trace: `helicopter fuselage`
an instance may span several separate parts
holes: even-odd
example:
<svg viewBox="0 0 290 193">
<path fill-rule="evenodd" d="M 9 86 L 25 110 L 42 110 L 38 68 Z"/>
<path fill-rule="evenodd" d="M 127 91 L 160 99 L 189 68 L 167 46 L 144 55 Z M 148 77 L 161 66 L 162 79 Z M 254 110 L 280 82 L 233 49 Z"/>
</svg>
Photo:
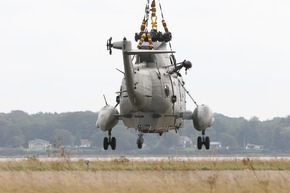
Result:
<svg viewBox="0 0 290 193">
<path fill-rule="evenodd" d="M 171 51 L 167 51 L 165 43 L 155 43 L 156 50 L 150 50 L 146 45 L 139 50 L 132 51 L 131 42 L 125 39 L 121 42 L 113 43 L 113 48 L 122 49 L 123 53 L 124 73 L 124 77 L 122 81 L 119 98 L 120 108 L 120 113 L 118 116 L 128 128 L 135 128 L 141 132 L 160 133 L 173 129 L 177 129 L 183 126 L 183 120 L 180 115 L 185 111 L 185 92 L 182 87 L 184 83 L 180 73 L 169 73 L 170 69 L 174 68 L 172 60 L 168 54 Z M 135 64 L 132 63 L 132 55 L 134 55 L 135 60 Z"/>
<path fill-rule="evenodd" d="M 127 90 L 126 77 L 123 78 L 120 94 L 120 118 L 128 128 L 136 128 L 144 132 L 159 132 L 157 133 L 179 128 L 183 126 L 183 120 L 180 116 L 181 113 L 185 111 L 185 92 L 181 84 L 184 84 L 182 77 L 175 74 L 167 74 L 168 68 L 160 67 L 162 68 L 156 68 L 156 63 L 143 61 L 145 62 L 134 64 L 134 98 L 132 103 L 130 99 Z"/>
</svg>

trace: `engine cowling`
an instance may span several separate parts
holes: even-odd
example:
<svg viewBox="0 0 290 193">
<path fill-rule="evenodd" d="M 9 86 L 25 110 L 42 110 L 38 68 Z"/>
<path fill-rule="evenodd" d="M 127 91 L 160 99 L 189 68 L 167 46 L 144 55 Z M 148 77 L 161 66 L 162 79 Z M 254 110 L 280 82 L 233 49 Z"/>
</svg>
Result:
<svg viewBox="0 0 290 193">
<path fill-rule="evenodd" d="M 96 127 L 102 129 L 100 130 L 105 131 L 112 130 L 112 129 L 118 122 L 118 118 L 119 117 L 115 116 L 119 114 L 118 110 L 114 107 L 109 105 L 106 105 L 99 111 L 98 118 L 96 122 Z"/>
<path fill-rule="evenodd" d="M 193 124 L 196 130 L 201 131 L 202 131 L 211 126 L 213 126 L 212 125 L 214 121 L 212 110 L 206 105 L 202 104 L 202 105 L 197 106 L 194 111 L 192 115 L 193 120 Z"/>
</svg>

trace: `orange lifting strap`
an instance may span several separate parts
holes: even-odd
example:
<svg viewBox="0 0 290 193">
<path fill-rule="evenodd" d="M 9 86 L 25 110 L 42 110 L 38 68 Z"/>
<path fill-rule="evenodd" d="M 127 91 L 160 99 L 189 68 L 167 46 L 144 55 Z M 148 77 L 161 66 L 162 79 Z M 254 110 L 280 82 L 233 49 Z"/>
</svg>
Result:
<svg viewBox="0 0 290 193">
<path fill-rule="evenodd" d="M 156 29 L 157 31 L 157 20 L 156 11 L 156 7 L 155 0 L 153 0 L 151 6 L 151 19 L 152 29 Z"/>
<path fill-rule="evenodd" d="M 148 41 L 150 49 L 152 49 L 154 48 L 153 43 L 153 41 L 163 41 L 159 39 L 156 40 L 155 34 L 151 34 L 147 29 L 150 11 L 151 13 L 151 25 L 152 27 L 151 32 L 161 33 L 162 32 L 157 32 L 157 17 L 156 12 L 157 12 L 155 0 L 152 0 L 151 7 L 151 9 L 149 9 L 149 0 L 147 0 L 147 3 L 145 9 L 145 15 L 142 22 L 140 29 L 140 33 L 138 34 L 136 33 L 135 39 L 136 41 L 139 40 L 138 46 L 136 47 L 140 49 L 144 41 Z M 167 25 L 164 19 L 161 5 L 160 0 L 159 1 L 159 5 L 161 13 L 162 19 L 162 25 L 166 33 L 170 33 L 168 29 Z"/>
</svg>

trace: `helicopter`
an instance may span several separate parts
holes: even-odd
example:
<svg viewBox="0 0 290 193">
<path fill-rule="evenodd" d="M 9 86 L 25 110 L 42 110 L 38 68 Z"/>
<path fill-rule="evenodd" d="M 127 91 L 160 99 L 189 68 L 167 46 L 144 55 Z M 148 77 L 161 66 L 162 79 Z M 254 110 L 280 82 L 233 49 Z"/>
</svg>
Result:
<svg viewBox="0 0 290 193">
<path fill-rule="evenodd" d="M 143 147 L 144 141 L 143 137 L 144 133 L 156 133 L 160 135 L 171 130 L 177 131 L 184 126 L 184 120 L 192 120 L 195 129 L 202 132 L 202 135 L 197 137 L 197 148 L 201 150 L 204 145 L 206 149 L 210 149 L 210 138 L 205 135 L 205 130 L 213 124 L 214 120 L 212 111 L 206 104 L 198 105 L 185 87 L 185 83 L 180 72 L 183 68 L 187 72 L 188 69 L 192 68 L 192 63 L 187 60 L 177 63 L 174 55 L 175 51 L 168 49 L 168 43 L 171 46 L 170 42 L 173 37 L 167 26 L 162 13 L 162 22 L 165 32 L 161 32 L 157 30 L 157 26 L 156 5 L 155 0 L 152 1 L 150 10 L 149 0 L 145 8 L 145 14 L 141 25 L 140 32 L 135 34 L 135 41 L 139 41 L 136 49 L 132 49 L 132 42 L 123 37 L 122 41 L 112 42 L 112 38 L 108 39 L 106 46 L 111 56 L 113 49 L 122 50 L 124 71 L 119 70 L 124 76 L 122 80 L 120 89 L 117 93 L 116 102 L 116 106 L 108 105 L 105 97 L 106 105 L 100 109 L 96 123 L 96 127 L 105 132 L 108 132 L 108 137 L 104 137 L 103 147 L 106 151 L 110 145 L 112 150 L 116 150 L 117 141 L 115 137 L 112 137 L 112 131 L 121 119 L 127 128 L 132 128 L 139 132 L 136 142 L 139 149 Z M 196 106 L 193 112 L 186 109 L 186 94 L 192 99 Z M 151 21 L 152 27 L 151 31 L 147 30 L 150 17 L 151 12 Z"/>
</svg>

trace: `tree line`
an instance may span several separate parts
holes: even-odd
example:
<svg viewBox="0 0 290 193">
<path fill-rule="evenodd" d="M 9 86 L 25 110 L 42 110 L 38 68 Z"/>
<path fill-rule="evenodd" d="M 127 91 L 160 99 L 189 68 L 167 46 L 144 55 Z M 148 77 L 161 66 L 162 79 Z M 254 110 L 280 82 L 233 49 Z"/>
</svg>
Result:
<svg viewBox="0 0 290 193">
<path fill-rule="evenodd" d="M 28 141 L 35 139 L 43 139 L 49 141 L 52 145 L 61 137 L 63 145 L 70 146 L 75 146 L 80 145 L 81 139 L 89 139 L 94 147 L 102 149 L 103 137 L 108 135 L 95 127 L 98 114 L 90 111 L 78 112 L 54 113 L 45 113 L 29 114 L 25 112 L 17 110 L 9 113 L 0 113 L 0 147 L 18 148 L 19 147 L 28 147 Z M 253 117 L 249 120 L 242 117 L 238 118 L 234 118 L 219 114 L 214 114 L 215 122 L 213 126 L 206 131 L 206 135 L 210 136 L 211 141 L 217 141 L 221 142 L 223 147 L 238 148 L 243 148 L 247 143 L 254 144 L 263 145 L 264 149 L 275 152 L 284 153 L 290 152 L 290 116 L 273 118 L 272 120 L 260 121 L 257 117 Z M 171 131 L 161 136 L 157 134 L 144 134 L 144 140 L 147 148 L 160 151 L 175 147 L 179 141 L 179 136 L 188 136 L 196 145 L 196 139 L 201 133 L 193 129 L 192 121 L 185 121 L 185 127 L 180 129 L 179 132 Z M 137 150 L 136 141 L 138 132 L 133 129 L 128 129 L 120 122 L 113 130 L 111 134 L 117 138 L 117 149 L 121 151 Z"/>
</svg>

